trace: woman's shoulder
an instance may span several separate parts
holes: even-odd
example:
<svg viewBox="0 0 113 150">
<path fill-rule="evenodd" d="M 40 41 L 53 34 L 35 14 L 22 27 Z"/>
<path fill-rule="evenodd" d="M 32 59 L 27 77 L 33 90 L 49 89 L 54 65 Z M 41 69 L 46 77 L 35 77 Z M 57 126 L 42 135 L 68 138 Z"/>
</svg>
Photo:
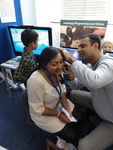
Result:
<svg viewBox="0 0 113 150">
<path fill-rule="evenodd" d="M 35 70 L 30 76 L 29 79 L 31 79 L 39 82 L 39 81 L 43 83 L 44 82 L 44 78 L 42 74 L 41 74 L 39 70 Z"/>
<path fill-rule="evenodd" d="M 40 74 L 38 70 L 36 70 L 31 74 L 30 78 L 39 79 L 40 78 Z"/>
<path fill-rule="evenodd" d="M 28 79 L 28 83 L 29 83 L 32 84 L 30 83 L 35 84 L 43 84 L 43 80 L 38 70 L 37 70 L 33 72 Z"/>
</svg>

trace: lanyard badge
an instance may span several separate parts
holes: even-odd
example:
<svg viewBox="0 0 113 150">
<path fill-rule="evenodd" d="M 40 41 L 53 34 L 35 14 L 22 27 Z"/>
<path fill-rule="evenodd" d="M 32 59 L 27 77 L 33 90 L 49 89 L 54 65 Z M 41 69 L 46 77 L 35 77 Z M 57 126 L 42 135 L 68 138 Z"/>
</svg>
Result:
<svg viewBox="0 0 113 150">
<path fill-rule="evenodd" d="M 50 75 L 46 69 L 44 69 L 45 72 L 50 81 L 52 85 L 56 90 L 59 96 L 59 100 L 61 101 L 61 97 L 62 91 L 61 87 L 59 83 L 59 82 L 58 80 L 59 91 L 55 84 Z"/>
</svg>

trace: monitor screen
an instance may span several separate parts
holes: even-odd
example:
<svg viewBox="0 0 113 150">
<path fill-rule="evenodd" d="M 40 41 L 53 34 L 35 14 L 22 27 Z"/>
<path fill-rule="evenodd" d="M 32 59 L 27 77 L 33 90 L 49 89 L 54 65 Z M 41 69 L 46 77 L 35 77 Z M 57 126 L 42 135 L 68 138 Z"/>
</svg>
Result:
<svg viewBox="0 0 113 150">
<path fill-rule="evenodd" d="M 82 60 L 78 51 L 78 48 L 70 48 L 64 47 L 64 49 L 65 49 L 78 60 L 82 61 Z"/>
<path fill-rule="evenodd" d="M 106 51 L 104 55 L 113 57 L 113 52 L 110 52 Z"/>
<path fill-rule="evenodd" d="M 37 55 L 40 55 L 44 48 L 49 47 L 47 46 L 52 46 L 52 29 L 48 27 L 44 27 L 28 26 L 12 26 L 14 25 L 10 26 L 9 24 L 8 29 L 11 41 L 14 51 L 15 55 L 20 55 L 20 57 L 23 51 L 24 46 L 21 40 L 21 35 L 22 31 L 24 31 L 26 29 L 32 29 L 37 32 L 39 36 L 38 39 L 38 46 L 36 50 L 33 50 L 33 53 Z"/>
</svg>

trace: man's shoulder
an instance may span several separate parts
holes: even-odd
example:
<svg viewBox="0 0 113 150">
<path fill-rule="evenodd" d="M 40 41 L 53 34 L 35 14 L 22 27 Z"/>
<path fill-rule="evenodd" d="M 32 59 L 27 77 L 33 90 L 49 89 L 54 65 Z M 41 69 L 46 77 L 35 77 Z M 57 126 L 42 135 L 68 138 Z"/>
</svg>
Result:
<svg viewBox="0 0 113 150">
<path fill-rule="evenodd" d="M 105 67 L 110 67 L 112 70 L 113 66 L 113 57 L 108 56 L 104 56 L 104 54 L 99 60 L 97 63 L 98 66 L 103 65 L 107 66 Z"/>
<path fill-rule="evenodd" d="M 113 57 L 104 55 L 101 57 L 101 62 L 112 62 L 113 64 Z"/>
</svg>

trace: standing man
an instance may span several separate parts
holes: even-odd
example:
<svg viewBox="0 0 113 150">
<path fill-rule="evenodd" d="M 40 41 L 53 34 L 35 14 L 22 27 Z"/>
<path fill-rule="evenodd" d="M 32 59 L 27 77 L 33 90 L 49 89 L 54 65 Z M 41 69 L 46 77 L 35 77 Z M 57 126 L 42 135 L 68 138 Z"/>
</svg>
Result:
<svg viewBox="0 0 113 150">
<path fill-rule="evenodd" d="M 102 120 L 100 124 L 89 134 L 83 138 L 79 140 L 78 146 L 78 150 L 103 150 L 113 144 L 113 91 L 113 58 L 108 56 L 102 55 L 100 51 L 101 51 L 101 41 L 100 37 L 96 34 L 89 33 L 81 37 L 78 46 L 78 52 L 79 52 L 82 59 L 88 62 L 87 66 L 81 62 L 68 53 L 65 49 L 61 49 L 61 52 L 62 51 L 66 61 L 70 63 L 70 67 L 71 71 L 67 70 L 69 84 L 73 90 L 71 92 L 70 96 L 70 100 L 74 103 L 79 103 L 79 104 L 89 108 L 94 111 L 99 115 Z M 90 92 L 86 92 L 81 90 L 80 89 L 84 86 L 88 88 Z"/>
</svg>

